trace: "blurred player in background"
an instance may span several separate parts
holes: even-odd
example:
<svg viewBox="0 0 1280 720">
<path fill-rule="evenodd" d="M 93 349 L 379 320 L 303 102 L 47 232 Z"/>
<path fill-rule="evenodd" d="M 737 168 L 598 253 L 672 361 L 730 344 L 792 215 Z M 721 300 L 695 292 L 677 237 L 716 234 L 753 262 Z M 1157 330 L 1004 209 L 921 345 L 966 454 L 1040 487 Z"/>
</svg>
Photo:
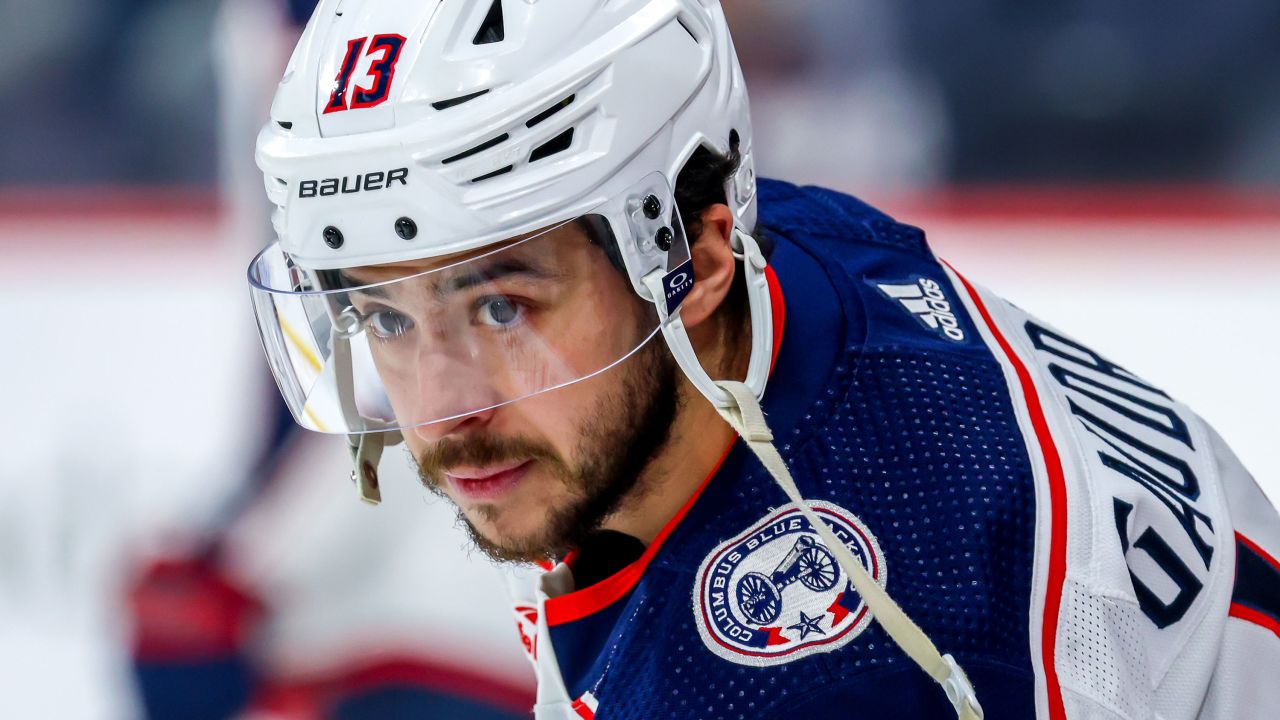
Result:
<svg viewBox="0 0 1280 720">
<path fill-rule="evenodd" d="M 343 459 L 332 455 L 333 447 L 302 436 L 281 404 L 263 390 L 263 402 L 250 405 L 254 423 L 268 426 L 260 456 L 208 525 L 164 556 L 151 559 L 132 589 L 135 666 L 145 711 L 151 720 L 306 720 L 411 717 L 468 720 L 504 720 L 521 717 L 532 699 L 530 675 L 503 599 L 506 588 L 496 571 L 463 555 L 464 537 L 443 507 L 405 503 L 395 512 L 374 514 L 347 502 L 343 486 L 315 481 Z M 230 234 L 254 248 L 268 235 L 260 178 L 249 153 L 279 71 L 264 72 L 261 63 L 280 68 L 315 3 L 290 2 L 286 21 L 283 7 L 249 0 L 227 0 L 219 11 L 215 49 L 220 87 L 220 161 Z M 447 589 L 431 579 L 435 574 L 451 578 Z M 403 482 L 414 482 L 406 467 Z"/>
<path fill-rule="evenodd" d="M 261 334 L 281 391 L 300 425 L 348 436 L 360 493 L 372 503 L 383 497 L 379 460 L 386 445 L 404 442 L 426 488 L 454 502 L 476 545 L 497 561 L 556 561 L 519 606 L 539 680 L 536 718 L 566 718 L 920 717 L 1267 717 L 1280 698 L 1267 672 L 1280 658 L 1280 519 L 1223 441 L 1192 411 L 1124 369 L 972 283 L 933 256 L 922 232 L 843 194 L 756 179 L 746 91 L 720 5 L 710 0 L 551 3 L 429 2 L 323 2 L 302 35 L 257 146 L 279 239 L 254 259 L 249 276 Z"/>
</svg>

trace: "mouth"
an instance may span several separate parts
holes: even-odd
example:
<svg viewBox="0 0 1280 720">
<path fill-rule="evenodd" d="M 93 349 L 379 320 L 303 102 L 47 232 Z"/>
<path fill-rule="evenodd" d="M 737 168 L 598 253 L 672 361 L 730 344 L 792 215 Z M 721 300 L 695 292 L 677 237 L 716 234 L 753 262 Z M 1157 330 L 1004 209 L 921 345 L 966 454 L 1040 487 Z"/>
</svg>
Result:
<svg viewBox="0 0 1280 720">
<path fill-rule="evenodd" d="M 532 459 L 515 463 L 475 468 L 454 468 L 445 473 L 448 483 L 461 498 L 474 502 L 495 500 L 514 489 L 532 465 Z"/>
</svg>

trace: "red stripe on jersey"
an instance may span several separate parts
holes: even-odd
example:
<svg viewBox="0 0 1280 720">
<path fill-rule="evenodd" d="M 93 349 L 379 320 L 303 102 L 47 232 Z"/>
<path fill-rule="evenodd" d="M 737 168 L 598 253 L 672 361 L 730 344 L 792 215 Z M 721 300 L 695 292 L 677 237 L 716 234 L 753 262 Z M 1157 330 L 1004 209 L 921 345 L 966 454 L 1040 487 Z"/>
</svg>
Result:
<svg viewBox="0 0 1280 720">
<path fill-rule="evenodd" d="M 947 264 L 964 286 L 986 325 L 1013 367 L 1021 385 L 1031 422 L 1044 457 L 1048 478 L 1051 515 L 1049 565 L 1042 633 L 1042 660 L 1045 676 L 1050 720 L 1065 720 L 1065 709 L 1054 662 L 1057 629 L 1064 580 L 1067 530 L 1065 477 L 1060 456 L 1048 427 L 1036 388 L 1027 369 L 998 328 L 975 288 L 951 266 Z"/>
<path fill-rule="evenodd" d="M 770 366 L 770 373 L 776 364 L 781 344 L 785 321 L 786 309 L 781 287 L 772 266 L 766 266 L 765 271 L 770 298 L 772 316 L 773 336 L 772 356 Z"/>
<path fill-rule="evenodd" d="M 1280 604 L 1276 602 L 1280 598 L 1275 581 L 1280 577 L 1280 561 L 1257 544 L 1240 533 L 1235 532 L 1237 559 L 1232 602 L 1229 608 L 1229 616 L 1249 622 L 1269 630 L 1280 638 L 1280 615 L 1276 611 Z M 1259 577 L 1257 565 L 1260 561 L 1275 571 L 1276 575 Z M 1249 569 L 1242 574 L 1242 558 Z"/>
<path fill-rule="evenodd" d="M 583 720 L 594 720 L 595 716 L 594 712 L 586 703 L 582 697 L 572 703 L 572 710 Z"/>
<path fill-rule="evenodd" d="M 1266 614 L 1243 605 L 1236 603 L 1232 603 L 1229 608 L 1229 616 L 1237 618 L 1254 624 L 1269 630 L 1280 639 L 1280 623 L 1273 618 Z"/>
<path fill-rule="evenodd" d="M 545 604 L 546 620 L 549 626 L 559 625 L 584 618 L 609 606 L 623 597 L 637 584 L 651 561 L 668 537 L 688 513 L 736 443 L 736 438 L 725 450 L 710 473 L 681 509 L 666 524 L 640 558 L 608 578 L 579 591 L 548 599 Z M 767 266 L 765 270 L 772 307 L 773 333 L 772 363 L 776 363 L 785 324 L 785 307 L 781 286 L 771 266 Z"/>
<path fill-rule="evenodd" d="M 1280 561 L 1273 556 L 1257 544 L 1238 532 L 1235 535 L 1237 541 L 1251 549 L 1255 553 L 1278 570 L 1280 570 Z"/>
</svg>

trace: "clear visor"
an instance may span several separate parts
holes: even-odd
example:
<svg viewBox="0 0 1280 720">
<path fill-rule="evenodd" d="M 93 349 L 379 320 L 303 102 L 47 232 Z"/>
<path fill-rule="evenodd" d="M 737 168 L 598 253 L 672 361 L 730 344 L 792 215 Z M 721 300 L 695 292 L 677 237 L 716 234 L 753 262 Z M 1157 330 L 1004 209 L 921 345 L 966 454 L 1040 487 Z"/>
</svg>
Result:
<svg viewBox="0 0 1280 720">
<path fill-rule="evenodd" d="M 648 238 L 635 236 L 623 210 L 619 219 L 596 214 L 469 253 L 398 263 L 328 270 L 298 268 L 275 243 L 261 253 L 249 269 L 253 306 L 270 364 L 287 405 L 300 425 L 319 432 L 353 434 L 401 429 L 463 418 L 597 376 L 626 361 L 659 332 L 659 309 L 638 295 L 625 267 L 643 270 L 645 243 L 652 245 L 658 231 L 667 250 L 648 249 L 652 272 L 689 271 L 687 243 L 673 209 L 642 225 Z M 643 204 L 631 206 L 645 221 Z"/>
</svg>

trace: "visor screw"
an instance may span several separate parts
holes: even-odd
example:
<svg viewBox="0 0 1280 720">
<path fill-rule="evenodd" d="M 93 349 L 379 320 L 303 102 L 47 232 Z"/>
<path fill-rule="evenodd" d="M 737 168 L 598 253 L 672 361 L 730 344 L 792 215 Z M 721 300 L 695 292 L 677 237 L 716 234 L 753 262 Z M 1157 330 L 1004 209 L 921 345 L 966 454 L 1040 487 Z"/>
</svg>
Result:
<svg viewBox="0 0 1280 720">
<path fill-rule="evenodd" d="M 674 241 L 674 234 L 671 228 L 663 226 L 656 234 L 655 241 L 658 248 L 664 252 L 669 251 Z"/>
<path fill-rule="evenodd" d="M 411 219 L 407 217 L 400 217 L 395 224 L 395 230 L 398 236 L 406 241 L 414 239 L 417 235 L 418 229 L 415 222 Z"/>
<path fill-rule="evenodd" d="M 335 250 L 340 248 L 344 242 L 344 237 L 340 230 L 333 226 L 327 226 L 323 231 L 323 238 L 326 245 Z"/>
<path fill-rule="evenodd" d="M 642 207 L 644 215 L 651 220 L 657 219 L 662 211 L 662 203 L 656 195 L 650 194 L 644 199 Z"/>
</svg>

